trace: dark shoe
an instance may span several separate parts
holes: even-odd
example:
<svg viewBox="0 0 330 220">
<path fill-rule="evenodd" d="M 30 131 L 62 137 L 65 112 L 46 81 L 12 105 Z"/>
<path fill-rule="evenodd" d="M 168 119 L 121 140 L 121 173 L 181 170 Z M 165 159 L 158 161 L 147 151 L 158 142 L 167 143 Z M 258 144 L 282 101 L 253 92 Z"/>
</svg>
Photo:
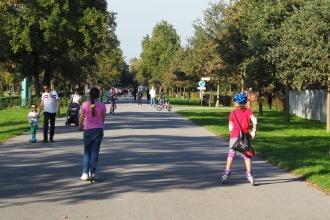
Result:
<svg viewBox="0 0 330 220">
<path fill-rule="evenodd" d="M 49 143 L 54 143 L 53 139 L 48 140 L 51 142 Z"/>
<path fill-rule="evenodd" d="M 48 141 L 47 140 L 43 140 L 42 143 L 47 143 Z"/>
</svg>

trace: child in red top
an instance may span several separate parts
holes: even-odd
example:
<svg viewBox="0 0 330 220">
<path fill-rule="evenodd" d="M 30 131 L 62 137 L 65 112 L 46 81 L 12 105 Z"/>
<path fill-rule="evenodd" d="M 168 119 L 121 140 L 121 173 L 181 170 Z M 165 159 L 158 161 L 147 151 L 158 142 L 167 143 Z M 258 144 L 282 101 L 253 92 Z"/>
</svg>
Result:
<svg viewBox="0 0 330 220">
<path fill-rule="evenodd" d="M 235 103 L 235 110 L 230 113 L 228 127 L 230 132 L 230 136 L 229 151 L 227 157 L 226 169 L 224 171 L 222 178 L 222 184 L 227 182 L 231 172 L 231 167 L 234 159 L 236 155 L 236 151 L 231 148 L 237 139 L 239 135 L 241 129 L 237 121 L 239 122 L 242 128 L 245 133 L 249 133 L 250 125 L 250 119 L 253 124 L 253 129 L 250 134 L 253 139 L 256 135 L 257 125 L 257 118 L 253 114 L 252 110 L 246 107 L 247 99 L 246 94 L 237 94 L 232 98 Z M 245 162 L 246 168 L 246 175 L 251 184 L 254 185 L 255 181 L 252 172 L 252 167 L 251 158 L 247 156 L 243 155 L 243 158 Z M 236 114 L 237 120 L 236 119 L 234 113 Z"/>
</svg>

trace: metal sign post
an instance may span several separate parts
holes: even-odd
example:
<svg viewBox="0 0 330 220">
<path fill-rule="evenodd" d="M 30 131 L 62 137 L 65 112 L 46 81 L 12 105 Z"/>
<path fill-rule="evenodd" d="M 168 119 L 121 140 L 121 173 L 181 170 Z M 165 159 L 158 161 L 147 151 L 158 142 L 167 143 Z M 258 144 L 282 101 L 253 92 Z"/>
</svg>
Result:
<svg viewBox="0 0 330 220">
<path fill-rule="evenodd" d="M 201 80 L 200 80 L 198 85 L 200 86 L 196 88 L 200 90 L 200 93 L 201 105 L 202 107 L 203 101 L 203 91 L 206 90 L 205 83 L 205 81 L 209 81 L 212 79 L 209 77 L 202 77 Z"/>
<path fill-rule="evenodd" d="M 206 88 L 205 85 L 204 87 L 205 83 L 204 81 L 200 81 L 199 85 L 200 86 L 196 88 L 200 90 L 200 91 L 201 106 L 202 106 L 203 98 L 203 91 L 207 89 Z"/>
<path fill-rule="evenodd" d="M 203 77 L 202 76 L 201 81 L 210 81 L 212 79 L 209 77 Z"/>
</svg>

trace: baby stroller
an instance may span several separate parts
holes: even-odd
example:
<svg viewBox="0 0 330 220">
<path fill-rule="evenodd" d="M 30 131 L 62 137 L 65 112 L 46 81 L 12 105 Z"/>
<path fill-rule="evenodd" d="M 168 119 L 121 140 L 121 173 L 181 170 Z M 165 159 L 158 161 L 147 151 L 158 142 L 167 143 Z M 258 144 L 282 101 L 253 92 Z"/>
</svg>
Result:
<svg viewBox="0 0 330 220">
<path fill-rule="evenodd" d="M 71 124 L 75 124 L 75 126 L 78 126 L 79 124 L 79 120 L 78 116 L 80 107 L 78 103 L 70 103 L 68 108 L 67 115 L 67 120 L 65 124 L 66 126 L 70 126 Z"/>
</svg>

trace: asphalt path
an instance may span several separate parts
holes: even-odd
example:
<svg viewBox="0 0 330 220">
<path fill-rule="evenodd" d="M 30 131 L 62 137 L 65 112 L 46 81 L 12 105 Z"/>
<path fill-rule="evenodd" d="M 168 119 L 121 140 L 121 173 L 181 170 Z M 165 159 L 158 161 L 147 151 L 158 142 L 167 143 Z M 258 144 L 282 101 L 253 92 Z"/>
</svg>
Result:
<svg viewBox="0 0 330 220">
<path fill-rule="evenodd" d="M 66 117 L 57 119 L 54 139 L 55 143 L 29 143 L 30 136 L 28 132 L 11 139 L 0 145 L 0 220 L 76 219 L 149 220 L 250 219 L 277 219 L 321 220 L 330 219 L 330 197 L 300 179 L 257 158 L 253 160 L 253 168 L 257 185 L 251 186 L 245 176 L 245 168 L 243 160 L 239 157 L 235 159 L 231 177 L 228 184 L 221 184 L 221 175 L 225 165 L 228 142 L 174 112 L 158 111 L 144 103 L 142 107 L 138 107 L 131 97 L 121 97 L 115 115 L 106 114 L 105 135 L 102 143 L 97 171 L 97 182 L 93 184 L 79 179 L 82 170 L 83 134 L 74 126 L 65 127 Z M 42 128 L 40 127 L 36 137 L 42 139 Z"/>
</svg>

